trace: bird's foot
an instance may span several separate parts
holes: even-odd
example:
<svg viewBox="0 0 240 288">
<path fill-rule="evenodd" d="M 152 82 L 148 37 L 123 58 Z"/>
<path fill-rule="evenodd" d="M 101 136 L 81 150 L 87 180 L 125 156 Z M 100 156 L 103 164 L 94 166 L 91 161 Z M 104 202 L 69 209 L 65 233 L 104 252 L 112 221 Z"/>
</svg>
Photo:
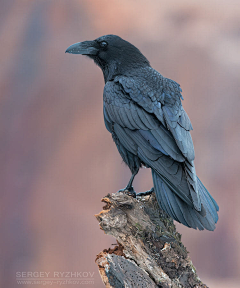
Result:
<svg viewBox="0 0 240 288">
<path fill-rule="evenodd" d="M 133 186 L 129 187 L 128 186 L 123 189 L 121 189 L 117 192 L 122 192 L 127 194 L 128 195 L 133 197 L 136 198 L 136 194 L 137 195 L 135 191 L 134 190 Z"/>
<path fill-rule="evenodd" d="M 154 191 L 154 187 L 149 190 L 144 192 L 137 193 L 136 196 L 144 196 L 151 195 Z"/>
</svg>

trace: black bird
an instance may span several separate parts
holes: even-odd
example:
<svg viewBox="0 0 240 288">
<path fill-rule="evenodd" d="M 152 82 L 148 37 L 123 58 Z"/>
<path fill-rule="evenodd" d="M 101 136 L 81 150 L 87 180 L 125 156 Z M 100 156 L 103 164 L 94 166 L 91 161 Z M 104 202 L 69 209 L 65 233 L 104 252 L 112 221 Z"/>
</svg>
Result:
<svg viewBox="0 0 240 288">
<path fill-rule="evenodd" d="M 134 196 L 148 194 L 154 191 L 160 208 L 177 221 L 189 227 L 201 230 L 215 230 L 215 224 L 218 220 L 218 205 L 197 176 L 195 171 L 194 162 L 195 154 L 192 139 L 190 133 L 192 126 L 189 118 L 182 106 L 181 100 L 182 98 L 180 85 L 174 81 L 164 77 L 150 66 L 149 60 L 132 44 L 115 35 L 105 35 L 94 40 L 81 42 L 71 45 L 65 52 L 73 54 L 83 54 L 93 59 L 103 72 L 105 83 L 103 95 L 103 111 L 106 128 L 111 134 L 121 156 L 132 172 L 132 176 L 126 188 L 119 191 L 130 191 Z M 151 168 L 154 187 L 145 193 L 136 194 L 132 186 L 133 179 L 142 166 Z"/>
</svg>

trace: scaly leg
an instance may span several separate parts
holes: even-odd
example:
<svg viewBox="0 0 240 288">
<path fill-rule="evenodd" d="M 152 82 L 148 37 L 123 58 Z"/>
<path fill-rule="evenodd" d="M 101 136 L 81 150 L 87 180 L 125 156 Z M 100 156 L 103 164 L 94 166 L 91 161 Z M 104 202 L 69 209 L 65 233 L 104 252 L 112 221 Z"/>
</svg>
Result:
<svg viewBox="0 0 240 288">
<path fill-rule="evenodd" d="M 129 195 L 134 197 L 135 199 L 136 195 L 136 192 L 135 192 L 133 187 L 132 184 L 135 177 L 137 173 L 136 171 L 135 173 L 133 173 L 130 179 L 128 184 L 127 185 L 124 189 L 121 189 L 117 192 L 127 192 L 128 195 L 129 193 Z"/>
<path fill-rule="evenodd" d="M 149 190 L 144 192 L 136 193 L 132 185 L 134 179 L 137 173 L 133 173 L 128 184 L 127 185 L 124 189 L 121 189 L 117 192 L 124 192 L 133 197 L 136 198 L 136 196 L 144 196 L 151 195 L 154 191 L 154 187 Z"/>
</svg>

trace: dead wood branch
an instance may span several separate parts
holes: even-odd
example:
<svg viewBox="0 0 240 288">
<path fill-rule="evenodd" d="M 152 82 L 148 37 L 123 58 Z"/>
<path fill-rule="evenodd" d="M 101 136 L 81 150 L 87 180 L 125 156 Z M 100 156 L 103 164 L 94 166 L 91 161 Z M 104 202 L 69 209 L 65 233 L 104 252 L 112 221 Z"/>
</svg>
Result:
<svg viewBox="0 0 240 288">
<path fill-rule="evenodd" d="M 96 217 L 99 222 L 101 228 L 107 234 L 116 238 L 118 245 L 113 249 L 105 250 L 97 255 L 96 262 L 98 265 L 100 274 L 106 287 L 112 287 L 116 288 L 123 287 L 157 287 L 170 288 L 185 287 L 183 288 L 198 287 L 207 288 L 200 280 L 184 246 L 181 241 L 181 235 L 177 232 L 172 220 L 164 211 L 160 210 L 154 194 L 150 196 L 142 197 L 136 199 L 123 193 L 117 192 L 102 199 L 106 204 L 101 212 Z"/>
</svg>

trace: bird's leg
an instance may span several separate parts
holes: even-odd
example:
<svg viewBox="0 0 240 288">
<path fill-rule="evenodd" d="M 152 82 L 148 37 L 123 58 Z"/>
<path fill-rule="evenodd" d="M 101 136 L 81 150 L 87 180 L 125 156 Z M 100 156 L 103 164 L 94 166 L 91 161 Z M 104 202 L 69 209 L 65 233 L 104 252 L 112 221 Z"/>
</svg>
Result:
<svg viewBox="0 0 240 288">
<path fill-rule="evenodd" d="M 136 196 L 144 196 L 151 195 L 154 191 L 154 187 L 149 190 L 144 192 L 137 193 Z"/>
<path fill-rule="evenodd" d="M 137 197 L 135 196 L 146 196 L 150 195 L 154 192 L 154 188 L 153 186 L 150 190 L 143 192 L 136 193 L 132 185 L 134 179 L 137 173 L 138 172 L 134 173 L 133 173 L 130 179 L 128 184 L 127 185 L 124 189 L 121 189 L 117 192 L 127 192 L 127 194 L 135 198 Z"/>
<path fill-rule="evenodd" d="M 136 171 L 135 173 L 133 173 L 130 179 L 128 184 L 127 185 L 124 189 L 121 189 L 117 192 L 126 192 L 126 190 L 128 195 L 129 193 L 129 195 L 134 197 L 135 199 L 136 195 L 136 192 L 135 192 L 133 187 L 132 184 L 135 177 L 137 173 Z"/>
</svg>

